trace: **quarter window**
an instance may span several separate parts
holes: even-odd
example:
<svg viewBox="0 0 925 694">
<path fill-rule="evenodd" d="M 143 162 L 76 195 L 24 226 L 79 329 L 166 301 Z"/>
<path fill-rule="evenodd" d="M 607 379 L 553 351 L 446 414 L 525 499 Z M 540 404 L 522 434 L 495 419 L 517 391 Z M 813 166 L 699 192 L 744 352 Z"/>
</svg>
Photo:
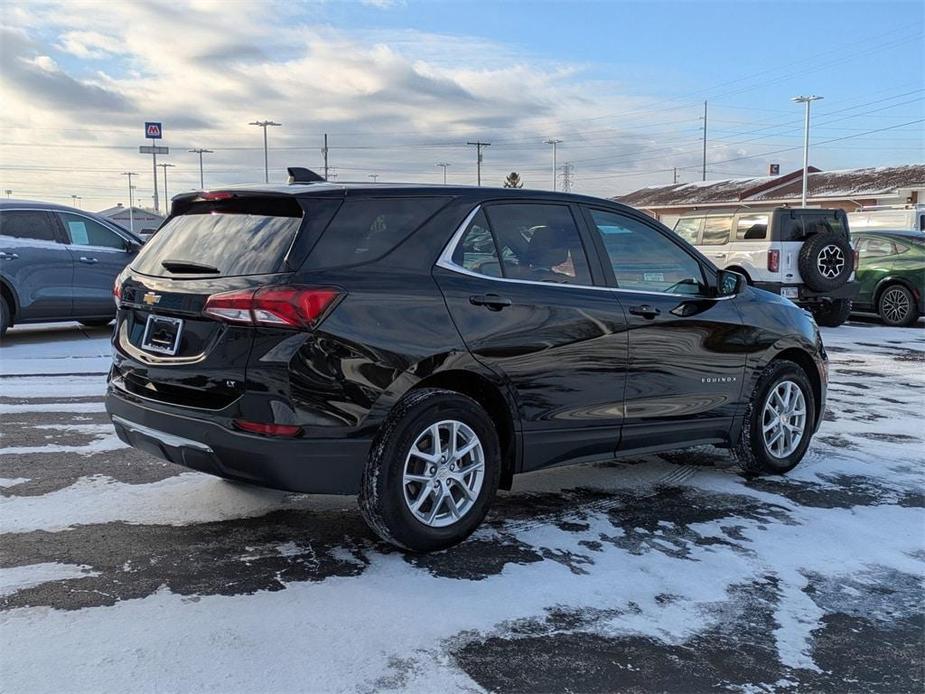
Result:
<svg viewBox="0 0 925 694">
<path fill-rule="evenodd" d="M 676 224 L 674 228 L 675 233 L 689 243 L 693 244 L 697 243 L 701 224 L 703 220 L 702 216 L 697 218 L 690 218 L 680 219 Z"/>
<path fill-rule="evenodd" d="M 97 222 L 85 217 L 68 213 L 59 213 L 68 235 L 69 243 L 75 245 L 102 247 L 120 249 L 125 249 L 125 240 L 116 233 Z"/>
<path fill-rule="evenodd" d="M 703 245 L 722 245 L 728 243 L 730 230 L 732 222 L 732 216 L 727 216 L 723 217 L 707 217 L 705 220 L 701 243 Z"/>
<path fill-rule="evenodd" d="M 484 212 L 480 210 L 473 218 L 463 235 L 453 254 L 453 262 L 457 265 L 475 273 L 496 277 L 502 277 L 501 267 L 495 243 Z"/>
<path fill-rule="evenodd" d="M 581 242 L 578 229 L 568 206 L 564 205 L 532 203 L 493 204 L 485 209 L 498 248 L 504 277 L 523 280 L 585 285 L 592 285 L 587 257 Z"/>
<path fill-rule="evenodd" d="M 0 235 L 9 237 L 53 242 L 57 240 L 56 223 L 52 214 L 44 211 L 23 211 L 8 211 L 0 212 Z"/>
<path fill-rule="evenodd" d="M 659 292 L 683 295 L 709 295 L 700 263 L 676 243 L 653 228 L 627 216 L 599 210 L 590 210 L 591 217 L 612 265 L 617 285 L 624 289 Z"/>
<path fill-rule="evenodd" d="M 735 238 L 738 240 L 761 240 L 766 239 L 769 218 L 768 215 L 754 215 L 750 216 L 740 216 L 736 223 L 736 229 Z"/>
</svg>

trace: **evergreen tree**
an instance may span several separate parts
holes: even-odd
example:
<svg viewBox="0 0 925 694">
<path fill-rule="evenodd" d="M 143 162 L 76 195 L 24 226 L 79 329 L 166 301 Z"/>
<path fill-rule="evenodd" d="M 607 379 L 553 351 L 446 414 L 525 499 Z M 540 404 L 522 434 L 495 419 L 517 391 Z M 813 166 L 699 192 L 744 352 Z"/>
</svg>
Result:
<svg viewBox="0 0 925 694">
<path fill-rule="evenodd" d="M 523 183 L 520 176 L 517 172 L 511 172 L 505 179 L 503 185 L 504 188 L 523 188 Z"/>
</svg>

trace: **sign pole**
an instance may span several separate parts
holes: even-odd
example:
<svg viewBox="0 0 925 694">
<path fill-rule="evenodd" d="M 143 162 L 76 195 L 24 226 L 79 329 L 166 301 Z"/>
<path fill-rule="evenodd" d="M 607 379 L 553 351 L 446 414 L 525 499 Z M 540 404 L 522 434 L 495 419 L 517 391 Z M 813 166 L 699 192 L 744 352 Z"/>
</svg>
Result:
<svg viewBox="0 0 925 694">
<path fill-rule="evenodd" d="M 152 138 L 152 148 L 153 170 L 154 190 L 153 199 L 155 211 L 159 212 L 158 186 L 157 183 L 157 154 L 155 149 L 153 147 L 154 141 Z"/>
</svg>

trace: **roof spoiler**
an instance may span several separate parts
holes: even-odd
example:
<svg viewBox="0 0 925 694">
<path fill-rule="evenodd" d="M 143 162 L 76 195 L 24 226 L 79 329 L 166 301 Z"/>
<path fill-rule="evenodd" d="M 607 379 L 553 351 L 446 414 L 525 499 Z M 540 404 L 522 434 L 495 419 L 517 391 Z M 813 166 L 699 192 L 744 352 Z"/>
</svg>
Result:
<svg viewBox="0 0 925 694">
<path fill-rule="evenodd" d="M 288 184 L 299 183 L 307 183 L 322 182 L 326 180 L 316 173 L 309 169 L 302 167 L 288 167 Z"/>
</svg>

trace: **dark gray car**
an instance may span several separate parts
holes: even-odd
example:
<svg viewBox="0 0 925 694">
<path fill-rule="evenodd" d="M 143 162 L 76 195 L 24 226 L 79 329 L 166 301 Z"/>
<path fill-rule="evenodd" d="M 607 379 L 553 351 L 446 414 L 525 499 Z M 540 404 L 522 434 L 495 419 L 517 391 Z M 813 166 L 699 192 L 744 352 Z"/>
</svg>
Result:
<svg viewBox="0 0 925 694">
<path fill-rule="evenodd" d="M 112 289 L 116 277 L 134 257 L 143 242 L 137 236 L 98 215 L 71 207 L 24 200 L 2 200 L 0 204 L 0 336 L 10 326 L 16 324 L 75 320 L 89 326 L 105 325 L 115 317 Z"/>
</svg>

